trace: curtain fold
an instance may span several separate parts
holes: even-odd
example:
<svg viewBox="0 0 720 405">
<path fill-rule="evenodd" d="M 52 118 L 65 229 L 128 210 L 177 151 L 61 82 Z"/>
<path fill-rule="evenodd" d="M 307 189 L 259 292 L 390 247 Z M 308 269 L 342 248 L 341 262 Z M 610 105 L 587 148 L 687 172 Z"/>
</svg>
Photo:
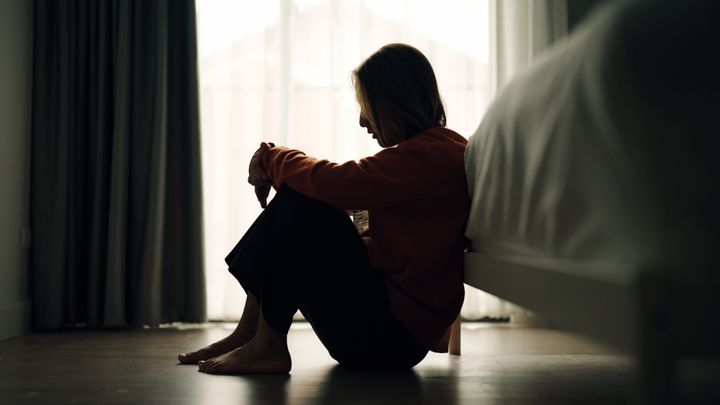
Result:
<svg viewBox="0 0 720 405">
<path fill-rule="evenodd" d="M 490 2 L 491 8 L 491 52 L 493 60 L 493 79 L 496 91 L 552 44 L 559 39 L 567 35 L 568 27 L 567 0 L 495 0 Z"/>
<path fill-rule="evenodd" d="M 35 1 L 35 49 L 34 54 L 31 215 L 34 238 L 31 256 L 31 280 L 34 328 L 41 330 L 80 325 L 99 327 L 153 326 L 174 321 L 198 322 L 205 321 L 200 144 L 195 17 L 194 1 L 190 0 Z"/>
</svg>

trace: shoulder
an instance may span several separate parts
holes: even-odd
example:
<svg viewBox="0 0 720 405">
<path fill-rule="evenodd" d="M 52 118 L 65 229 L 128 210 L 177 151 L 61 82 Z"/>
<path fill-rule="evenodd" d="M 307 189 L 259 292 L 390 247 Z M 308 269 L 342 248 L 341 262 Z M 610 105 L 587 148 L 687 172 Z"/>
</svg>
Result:
<svg viewBox="0 0 720 405">
<path fill-rule="evenodd" d="M 411 138 L 397 145 L 396 149 L 405 150 L 423 150 L 437 152 L 438 150 L 449 151 L 464 151 L 467 144 L 467 139 L 451 129 L 440 127 L 435 127 L 423 131 L 415 135 Z"/>
<path fill-rule="evenodd" d="M 456 132 L 450 129 L 442 127 L 434 127 L 423 131 L 417 134 L 408 140 L 398 145 L 399 146 L 410 146 L 427 144 L 438 145 L 446 145 L 450 147 L 455 146 L 455 147 L 460 146 L 464 147 L 467 143 L 467 139 Z"/>
<path fill-rule="evenodd" d="M 448 161 L 453 161 L 458 159 L 463 160 L 467 142 L 465 138 L 454 131 L 446 128 L 438 127 L 428 129 L 417 134 L 408 140 L 404 141 L 393 147 L 383 149 L 373 156 L 362 160 L 375 160 L 387 162 L 397 162 L 402 161 L 416 165 L 427 166 L 429 170 L 432 165 L 446 165 Z"/>
<path fill-rule="evenodd" d="M 360 160 L 361 165 L 372 162 L 394 162 L 405 161 L 423 164 L 434 161 L 440 161 L 450 159 L 457 155 L 464 156 L 467 140 L 456 132 L 446 128 L 440 127 L 425 130 L 406 140 L 393 147 L 385 148 L 374 155 Z"/>
</svg>

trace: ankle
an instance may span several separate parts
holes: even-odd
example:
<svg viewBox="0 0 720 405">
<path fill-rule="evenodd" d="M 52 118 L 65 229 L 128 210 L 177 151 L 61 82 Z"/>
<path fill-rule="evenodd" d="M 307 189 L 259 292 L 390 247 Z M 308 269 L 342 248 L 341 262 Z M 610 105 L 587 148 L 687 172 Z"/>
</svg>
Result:
<svg viewBox="0 0 720 405">
<path fill-rule="evenodd" d="M 258 315 L 256 314 L 252 315 L 244 314 L 243 315 L 237 325 L 236 330 L 241 330 L 249 332 L 254 334 L 258 326 Z"/>
<path fill-rule="evenodd" d="M 231 333 L 230 337 L 234 340 L 250 341 L 254 336 L 254 333 L 248 330 L 238 328 Z"/>
<path fill-rule="evenodd" d="M 277 353 L 282 352 L 288 352 L 287 339 L 285 335 L 279 336 L 273 336 L 265 334 L 257 334 L 250 342 L 253 349 L 258 352 L 273 352 Z"/>
</svg>

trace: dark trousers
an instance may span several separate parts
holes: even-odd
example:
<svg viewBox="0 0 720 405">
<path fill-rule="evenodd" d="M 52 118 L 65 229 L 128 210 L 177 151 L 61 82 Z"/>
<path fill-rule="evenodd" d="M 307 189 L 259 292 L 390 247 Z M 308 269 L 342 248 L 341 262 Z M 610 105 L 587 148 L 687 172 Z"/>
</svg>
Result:
<svg viewBox="0 0 720 405">
<path fill-rule="evenodd" d="M 428 352 L 390 312 L 383 273 L 372 268 L 366 249 L 347 213 L 283 186 L 226 258 L 229 269 L 245 290 L 257 298 L 266 322 L 275 330 L 287 334 L 295 311 L 300 310 L 333 358 L 342 365 L 358 369 L 396 370 L 409 368 L 420 362 Z"/>
</svg>

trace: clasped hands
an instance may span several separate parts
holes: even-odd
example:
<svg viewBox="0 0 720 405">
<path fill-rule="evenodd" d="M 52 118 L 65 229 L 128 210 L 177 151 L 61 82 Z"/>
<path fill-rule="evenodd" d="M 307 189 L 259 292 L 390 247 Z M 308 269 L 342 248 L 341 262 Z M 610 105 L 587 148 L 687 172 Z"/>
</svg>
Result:
<svg viewBox="0 0 720 405">
<path fill-rule="evenodd" d="M 248 183 L 254 187 L 256 197 L 263 209 L 267 207 L 267 200 L 272 183 L 264 168 L 263 169 L 262 160 L 263 154 L 272 147 L 275 147 L 274 143 L 268 142 L 261 142 L 259 149 L 252 156 L 249 166 L 249 170 Z"/>
</svg>

